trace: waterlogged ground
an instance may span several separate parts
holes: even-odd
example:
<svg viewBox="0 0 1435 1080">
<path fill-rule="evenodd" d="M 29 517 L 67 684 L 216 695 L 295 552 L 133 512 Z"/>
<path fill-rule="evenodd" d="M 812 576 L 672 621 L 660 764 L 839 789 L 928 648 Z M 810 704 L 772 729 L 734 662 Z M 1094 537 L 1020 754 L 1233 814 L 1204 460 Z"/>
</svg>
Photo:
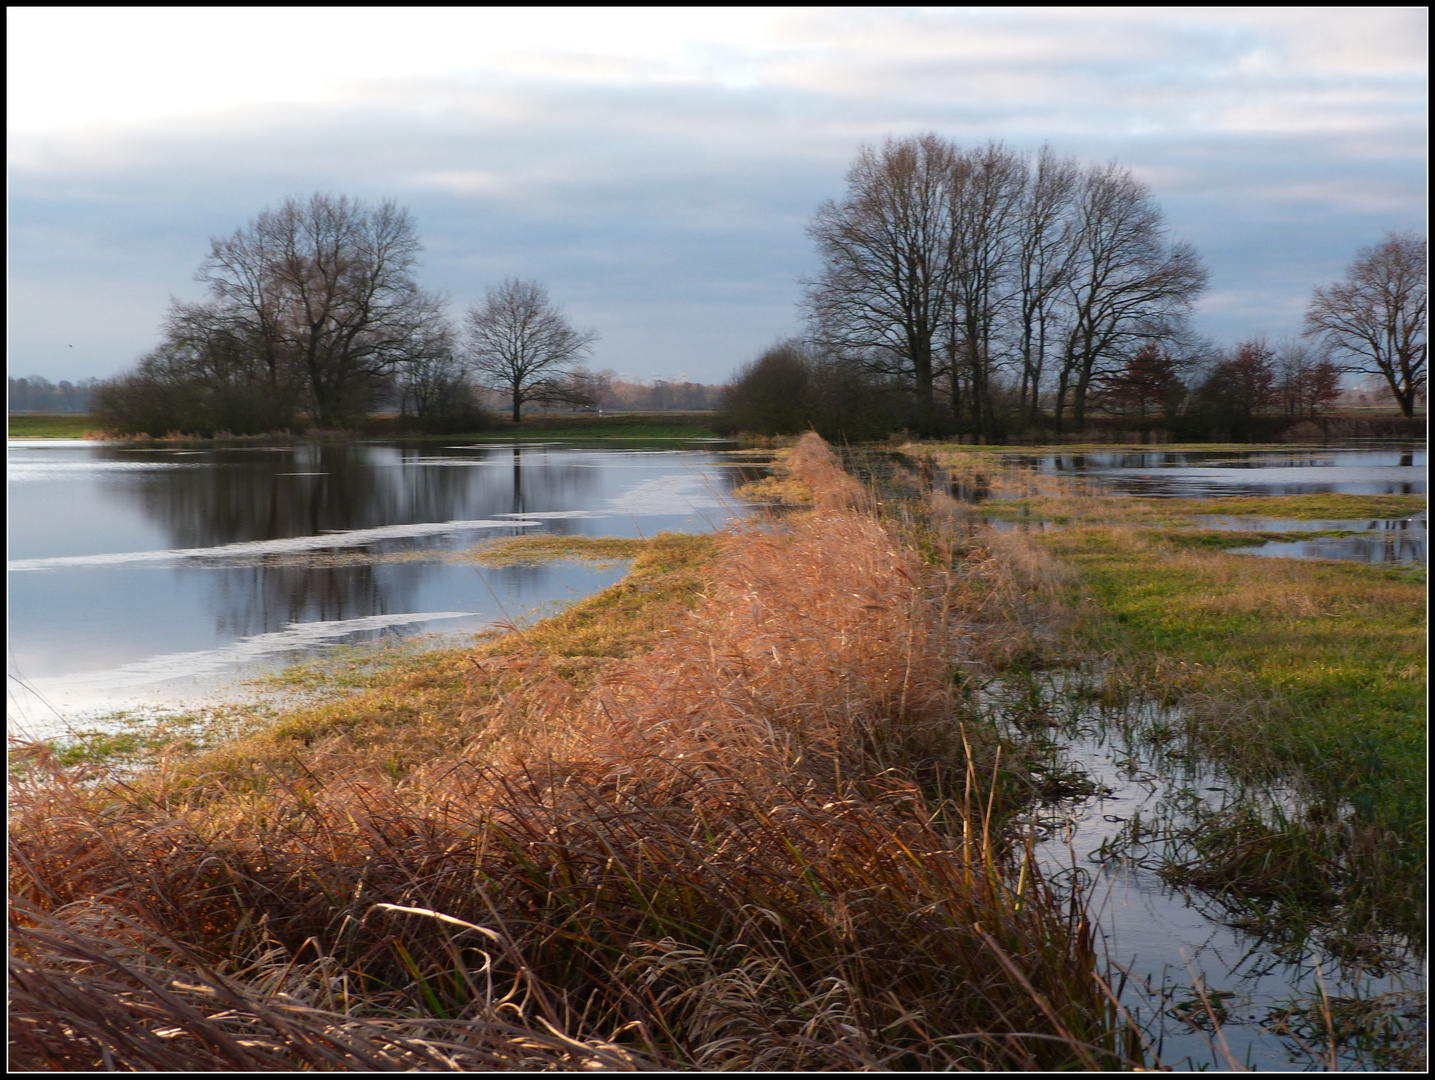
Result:
<svg viewBox="0 0 1435 1080">
<path fill-rule="evenodd" d="M 1016 670 L 985 688 L 982 703 L 1013 741 L 1049 756 L 1031 775 L 1047 798 L 1030 832 L 1044 872 L 1086 895 L 1123 1005 L 1137 1021 L 1155 1058 L 1177 1069 L 1422 1069 L 1425 1038 L 1424 948 L 1389 928 L 1420 907 L 1408 862 L 1423 850 L 1423 802 L 1407 814 L 1405 793 L 1424 776 L 1419 708 L 1424 669 L 1420 611 L 1413 605 L 1425 564 L 1425 452 L 1377 450 L 1041 453 L 985 448 L 915 446 L 872 472 L 908 471 L 893 493 L 946 493 L 968 505 L 961 515 L 980 551 L 982 527 L 1041 534 L 1031 551 L 1054 553 L 1077 577 L 1082 610 L 1070 612 L 1099 662 L 1080 676 Z M 1127 697 L 1132 685 L 1175 703 L 1190 688 L 1200 713 L 1154 707 L 1135 693 L 1130 708 L 1095 704 Z M 1260 745 L 1236 745 L 1264 707 L 1292 710 Z M 1116 662 L 1122 671 L 1111 696 L 1103 690 L 1105 665 Z M 1269 556 L 1320 561 L 1324 566 L 1281 567 Z M 1230 732 L 1208 740 L 1213 714 Z"/>
<path fill-rule="evenodd" d="M 466 556 L 477 543 L 527 534 L 636 536 L 667 529 L 707 531 L 736 513 L 727 497 L 738 471 L 711 454 L 543 447 L 317 446 L 232 451 L 48 445 L 45 452 L 11 444 L 11 715 L 38 735 L 127 702 L 172 700 L 330 651 L 335 644 L 406 638 L 445 626 L 465 633 L 552 607 L 613 582 L 625 567 L 574 561 L 483 567 Z M 1103 710 L 1054 675 L 1040 685 L 988 684 L 982 700 L 999 724 L 1037 710 L 1054 727 L 1051 778 L 1082 776 L 1085 795 L 1053 800 L 1039 811 L 1032 842 L 1044 873 L 1086 891 L 1113 971 L 1126 973 L 1119 994 L 1163 1062 L 1178 1068 L 1409 1068 L 1423 1035 L 1423 975 L 1395 943 L 1376 943 L 1343 966 L 1317 938 L 1282 945 L 1205 894 L 1170 885 L 1159 873 L 1173 838 L 1221 807 L 1245 803 L 1296 811 L 1301 801 L 1285 787 L 1246 787 L 1170 734 L 1182 728 L 1180 713 L 1143 704 Z M 1302 452 L 1051 456 L 1034 460 L 1041 476 L 1076 476 L 1095 494 L 1153 496 L 1174 508 L 1180 500 L 1331 496 L 1424 497 L 1424 454 Z M 1424 564 L 1425 513 L 1373 518 L 1191 513 L 1183 508 L 1191 533 L 1252 533 L 1251 554 Z M 1356 1038 L 1333 1049 L 1323 1042 L 1321 1013 L 1370 1018 Z M 984 502 L 979 483 L 935 478 Z M 994 516 L 992 524 L 1033 528 L 1050 519 L 1038 515 L 1021 522 Z"/>
<path fill-rule="evenodd" d="M 172 708 L 212 698 L 218 690 L 338 646 L 440 633 L 447 639 L 542 615 L 617 581 L 626 565 L 567 560 L 493 567 L 477 564 L 465 554 L 488 541 L 520 535 L 647 537 L 661 531 L 708 532 L 744 511 L 727 497 L 739 471 L 712 452 L 631 446 L 588 449 L 562 444 L 317 443 L 279 446 L 194 447 L 13 440 L 8 452 L 9 724 L 12 734 L 43 739 L 118 710 Z"/>
<path fill-rule="evenodd" d="M 1329 493 L 1368 494 L 1426 494 L 1426 450 L 1421 446 L 1385 448 L 1337 448 L 1277 450 L 1214 450 L 1081 452 L 1032 455 L 1015 453 L 1007 457 L 1011 464 L 1046 475 L 1074 477 L 1084 480 L 1093 490 L 1132 495 L 1205 498 L 1244 495 L 1303 495 Z"/>
<path fill-rule="evenodd" d="M 1089 674 L 1046 671 L 1033 680 L 988 682 L 979 697 L 988 714 L 1018 742 L 1032 734 L 1011 720 L 1038 715 L 1059 736 L 1047 771 L 1036 779 L 1079 789 L 1072 797 L 1049 799 L 1026 829 L 1042 874 L 1086 894 L 1109 969 L 1116 973 L 1122 1004 L 1142 1028 L 1160 1061 L 1175 1068 L 1356 1069 L 1408 1067 L 1424 1043 L 1424 974 L 1397 941 L 1369 950 L 1355 963 L 1342 963 L 1312 940 L 1280 944 L 1208 895 L 1168 883 L 1159 872 L 1169 856 L 1181 853 L 1180 838 L 1212 816 L 1248 800 L 1293 811 L 1301 802 L 1292 790 L 1276 783 L 1253 788 L 1210 762 L 1178 735 L 1184 724 L 1179 711 L 1139 701 L 1125 707 L 1100 707 L 1081 689 L 1100 682 Z M 1363 1034 L 1331 1049 L 1318 1015 L 1332 1004 L 1337 1013 L 1366 1009 L 1375 1018 Z"/>
</svg>

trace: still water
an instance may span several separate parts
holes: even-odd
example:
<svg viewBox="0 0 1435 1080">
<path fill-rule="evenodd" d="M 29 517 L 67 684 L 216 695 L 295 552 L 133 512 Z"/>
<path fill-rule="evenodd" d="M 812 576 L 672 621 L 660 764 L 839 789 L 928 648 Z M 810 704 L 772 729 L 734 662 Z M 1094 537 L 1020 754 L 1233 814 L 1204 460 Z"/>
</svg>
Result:
<svg viewBox="0 0 1435 1080">
<path fill-rule="evenodd" d="M 1007 460 L 1045 474 L 1078 477 L 1093 491 L 1153 497 L 1206 498 L 1232 496 L 1308 495 L 1330 493 L 1353 494 L 1426 494 L 1426 447 L 1410 445 L 1376 449 L 1358 447 L 1284 450 L 1094 452 L 1066 454 L 1016 455 Z"/>
<path fill-rule="evenodd" d="M 1288 814 L 1298 813 L 1299 797 L 1277 782 L 1252 790 L 1170 735 L 1182 722 L 1178 712 L 1138 701 L 1125 709 L 1095 707 L 1064 691 L 1070 673 L 1046 672 L 1040 692 L 1048 717 L 1063 734 L 1061 758 L 1095 783 L 1096 795 L 1057 801 L 1043 808 L 1032 828 L 1034 857 L 1048 881 L 1080 886 L 1089 903 L 1100 954 L 1121 990 L 1120 1001 L 1142 1028 L 1162 1062 L 1179 1070 L 1204 1069 L 1312 1070 L 1330 1067 L 1329 1048 L 1316 1038 L 1312 1054 L 1280 1026 L 1281 1013 L 1295 1005 L 1316 1005 L 1323 999 L 1388 1003 L 1412 1041 L 1421 1039 L 1425 972 L 1408 949 L 1390 948 L 1382 962 L 1342 964 L 1313 942 L 1281 947 L 1262 937 L 1212 896 L 1166 883 L 1158 872 L 1166 849 L 1162 838 L 1194 827 L 1204 814 L 1234 805 L 1278 806 Z M 1022 694 L 996 680 L 985 686 L 981 700 L 998 716 L 1022 711 Z M 1377 1068 L 1381 1057 L 1369 1046 L 1341 1045 L 1334 1060 L 1340 1070 Z M 1219 1034 L 1211 1022 L 1212 1012 L 1219 1018 Z"/>
<path fill-rule="evenodd" d="M 1092 494 L 1205 499 L 1226 497 L 1337 494 L 1366 495 L 1425 495 L 1427 491 L 1427 453 L 1422 444 L 1375 449 L 1354 447 L 1291 450 L 1213 451 L 1138 451 L 1004 455 L 1004 462 L 1044 474 L 1071 478 L 1080 489 Z M 1258 543 L 1232 552 L 1267 557 L 1423 564 L 1427 563 L 1428 516 L 1425 510 L 1407 517 L 1342 521 L 1303 521 L 1263 517 L 1206 516 L 1200 524 L 1211 529 L 1259 532 L 1342 532 L 1350 535 Z M 979 503 L 990 491 L 954 483 L 953 496 Z M 1018 527 L 990 518 L 987 523 L 999 529 Z M 1020 527 L 1040 527 L 1043 523 L 1027 522 Z"/>
<path fill-rule="evenodd" d="M 201 700 L 207 691 L 305 658 L 334 645 L 439 631 L 451 637 L 556 608 L 617 581 L 626 567 L 560 562 L 536 566 L 484 567 L 452 556 L 488 539 L 543 532 L 566 535 L 645 536 L 664 531 L 713 531 L 741 512 L 726 499 L 738 473 L 710 450 L 587 449 L 559 444 L 318 443 L 283 446 L 172 448 L 48 440 L 10 442 L 8 456 L 9 730 L 43 738 L 87 717 L 139 706 Z"/>
</svg>

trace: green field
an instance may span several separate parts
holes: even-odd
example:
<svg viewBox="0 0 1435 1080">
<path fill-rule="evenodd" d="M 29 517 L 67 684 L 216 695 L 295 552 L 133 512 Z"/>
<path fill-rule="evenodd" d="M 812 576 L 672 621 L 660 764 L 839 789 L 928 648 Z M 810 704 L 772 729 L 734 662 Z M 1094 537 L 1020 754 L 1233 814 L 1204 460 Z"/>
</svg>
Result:
<svg viewBox="0 0 1435 1080">
<path fill-rule="evenodd" d="M 95 419 L 89 414 L 76 413 L 68 414 L 11 413 L 8 417 L 8 434 L 10 438 L 42 438 L 73 439 L 82 438 L 87 432 L 95 429 Z"/>
</svg>

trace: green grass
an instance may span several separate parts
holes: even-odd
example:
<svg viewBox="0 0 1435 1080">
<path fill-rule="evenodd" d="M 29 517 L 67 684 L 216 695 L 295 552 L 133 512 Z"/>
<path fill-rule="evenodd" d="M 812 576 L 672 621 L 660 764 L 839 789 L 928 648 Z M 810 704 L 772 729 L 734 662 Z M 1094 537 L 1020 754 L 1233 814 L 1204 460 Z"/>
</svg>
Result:
<svg viewBox="0 0 1435 1080">
<path fill-rule="evenodd" d="M 582 560 L 600 563 L 612 563 L 633 558 L 653 548 L 652 541 L 636 538 L 537 535 L 505 538 L 477 546 L 462 554 L 461 558 L 492 566 L 506 566 L 556 560 Z"/>
<path fill-rule="evenodd" d="M 97 427 L 95 419 L 89 414 L 74 413 L 70 414 L 22 414 L 8 415 L 8 434 L 10 438 L 39 438 L 78 439 Z"/>
<path fill-rule="evenodd" d="M 1075 633 L 1082 649 L 1109 662 L 1108 685 L 1183 706 L 1194 735 L 1214 757 L 1253 780 L 1294 780 L 1305 793 L 1310 821 L 1291 821 L 1257 810 L 1207 825 L 1184 880 L 1207 887 L 1283 896 L 1296 905 L 1318 896 L 1343 908 L 1342 917 L 1419 936 L 1425 856 L 1425 759 L 1426 611 L 1423 569 L 1331 561 L 1261 560 L 1226 553 L 1206 543 L 1208 535 L 1087 526 L 1045 532 L 1038 542 L 1077 569 Z M 1268 872 L 1274 864 L 1284 868 L 1274 884 Z"/>
<path fill-rule="evenodd" d="M 1314 934 L 1328 955 L 1379 965 L 1423 951 L 1426 817 L 1426 570 L 1420 566 L 1257 558 L 1228 550 L 1268 541 L 1296 541 L 1346 533 L 1211 530 L 1209 516 L 1346 521 L 1408 517 L 1427 506 L 1424 495 L 1326 495 L 1167 499 L 1088 495 L 1069 477 L 1041 475 L 1013 458 L 1074 450 L 1070 447 L 993 448 L 921 445 L 906 450 L 928 484 L 940 465 L 953 480 L 991 494 L 977 505 L 950 503 L 955 520 L 971 531 L 969 575 L 991 577 L 993 596 L 1010 596 L 1000 618 L 1011 627 L 1034 590 L 999 565 L 1007 558 L 1017 571 L 1038 551 L 1070 572 L 1043 574 L 1062 594 L 1038 620 L 1026 647 L 1006 658 L 1011 671 L 1069 666 L 1097 672 L 1098 696 L 1109 706 L 1157 701 L 1182 719 L 1193 745 L 1245 784 L 1228 808 L 1201 810 L 1166 836 L 1163 874 L 1276 941 L 1297 950 Z M 984 533 L 974 524 L 983 518 L 1044 523 L 1043 529 Z"/>
</svg>

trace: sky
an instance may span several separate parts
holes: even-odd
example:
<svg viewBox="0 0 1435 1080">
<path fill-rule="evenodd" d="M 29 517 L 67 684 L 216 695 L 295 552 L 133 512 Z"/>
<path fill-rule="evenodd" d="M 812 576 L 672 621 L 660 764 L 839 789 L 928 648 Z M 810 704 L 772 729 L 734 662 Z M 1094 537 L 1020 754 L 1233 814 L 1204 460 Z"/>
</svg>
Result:
<svg viewBox="0 0 1435 1080">
<path fill-rule="evenodd" d="M 1175 239 L 1193 242 L 1210 272 L 1210 289 L 1195 309 L 1195 329 L 1220 344 L 1297 335 L 1312 288 L 1338 279 L 1359 251 L 1391 229 L 1426 231 L 1428 13 L 1423 9 L 574 9 L 324 8 L 106 9 L 8 7 L 8 373 L 60 380 L 116 376 L 154 346 L 170 299 L 201 300 L 194 276 L 214 236 L 228 235 L 283 199 L 319 192 L 400 203 L 412 210 L 424 248 L 417 280 L 448 297 L 455 317 L 506 276 L 539 279 L 574 324 L 598 331 L 590 366 L 633 378 L 721 382 L 771 344 L 802 331 L 802 284 L 821 269 L 805 227 L 824 199 L 840 199 L 858 147 L 929 130 L 964 146 L 998 140 L 1025 152 L 1044 145 L 1085 162 L 1118 161 L 1149 185 Z"/>
</svg>

